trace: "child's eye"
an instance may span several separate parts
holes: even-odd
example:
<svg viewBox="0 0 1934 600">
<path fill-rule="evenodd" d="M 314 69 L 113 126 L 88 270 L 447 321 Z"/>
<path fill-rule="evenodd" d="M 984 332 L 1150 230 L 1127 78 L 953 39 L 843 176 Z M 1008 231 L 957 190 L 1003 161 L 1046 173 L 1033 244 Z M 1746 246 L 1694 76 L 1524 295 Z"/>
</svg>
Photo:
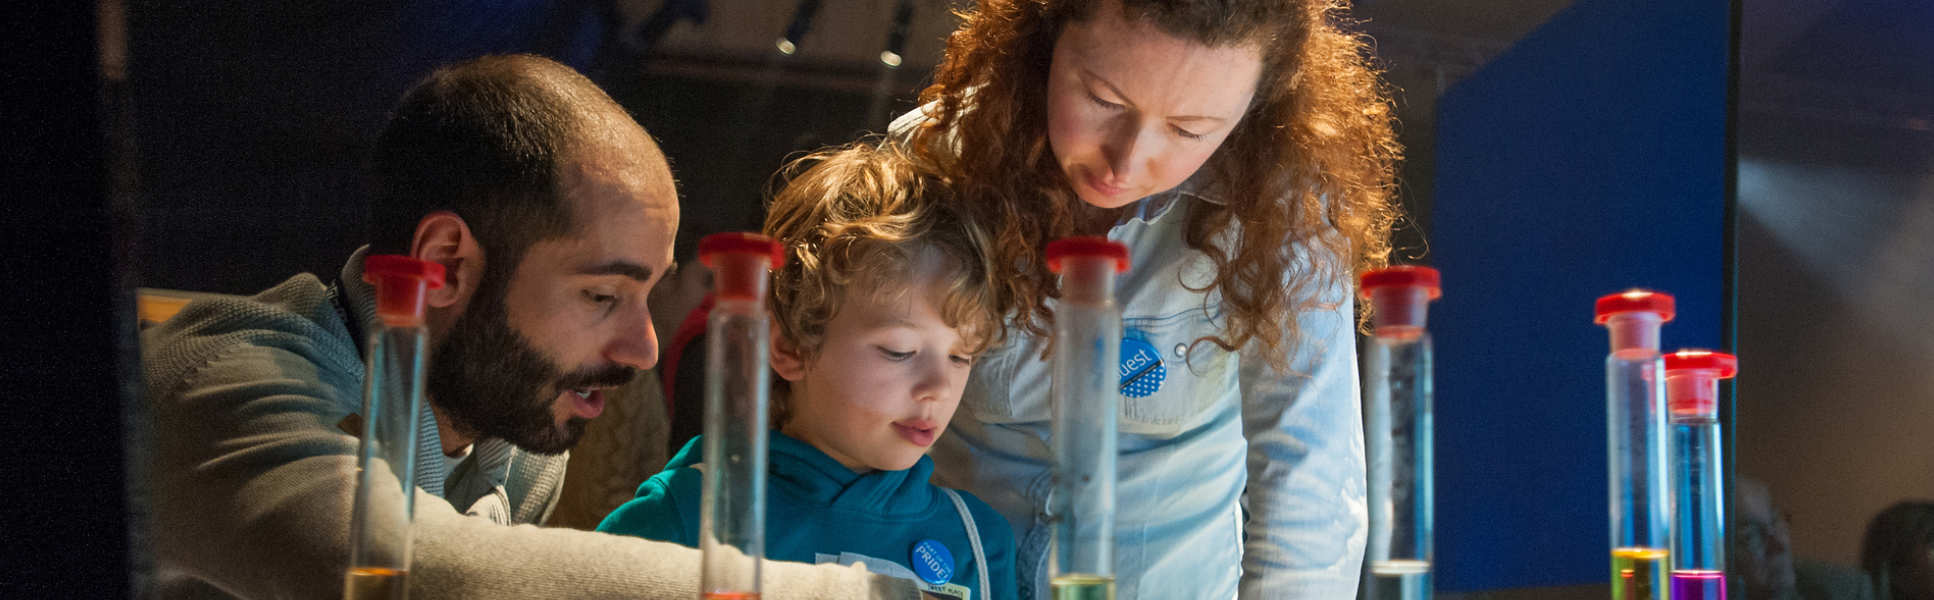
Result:
<svg viewBox="0 0 1934 600">
<path fill-rule="evenodd" d="M 949 357 L 955 365 L 966 366 L 971 366 L 976 358 L 970 355 L 962 355 L 956 354 Z"/>
<path fill-rule="evenodd" d="M 914 356 L 915 352 L 911 351 L 897 351 L 889 349 L 885 347 L 877 347 L 883 356 L 889 360 L 897 362 L 904 361 Z"/>
</svg>

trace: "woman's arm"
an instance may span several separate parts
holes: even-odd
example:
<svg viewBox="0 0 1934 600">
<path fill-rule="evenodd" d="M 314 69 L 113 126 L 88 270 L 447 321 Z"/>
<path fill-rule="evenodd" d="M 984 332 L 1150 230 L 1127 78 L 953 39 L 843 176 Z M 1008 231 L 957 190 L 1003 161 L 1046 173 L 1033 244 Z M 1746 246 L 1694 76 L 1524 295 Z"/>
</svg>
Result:
<svg viewBox="0 0 1934 600">
<path fill-rule="evenodd" d="M 1248 481 L 1244 496 L 1246 519 L 1240 597 L 1245 600 L 1270 598 L 1326 599 L 1355 597 L 1367 531 L 1364 448 L 1350 285 L 1337 285 L 1323 299 L 1334 306 L 1305 312 L 1297 317 L 1302 339 L 1296 341 L 1288 375 L 1275 371 L 1251 346 L 1241 351 L 1240 381 L 1247 451 Z"/>
</svg>

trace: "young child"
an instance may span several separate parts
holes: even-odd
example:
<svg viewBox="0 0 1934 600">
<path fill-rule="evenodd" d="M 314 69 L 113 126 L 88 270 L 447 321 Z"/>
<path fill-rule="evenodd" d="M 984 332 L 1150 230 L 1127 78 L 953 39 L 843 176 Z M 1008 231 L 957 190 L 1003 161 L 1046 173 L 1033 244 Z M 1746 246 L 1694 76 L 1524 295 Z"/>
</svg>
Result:
<svg viewBox="0 0 1934 600">
<path fill-rule="evenodd" d="M 768 559 L 817 563 L 865 564 L 872 571 L 914 579 L 927 593 L 940 598 L 1007 600 L 1016 596 L 1015 544 L 1011 528 L 997 512 L 976 497 L 930 484 L 933 465 L 925 453 L 946 428 L 958 404 L 975 356 L 1003 333 L 983 235 L 952 210 L 947 188 L 894 150 L 861 143 L 800 160 L 810 166 L 773 199 L 763 231 L 787 247 L 788 259 L 771 284 L 771 363 L 780 383 L 774 393 L 765 549 Z M 662 472 L 641 484 L 636 497 L 605 518 L 599 530 L 698 546 L 703 436 L 685 445 Z"/>
</svg>

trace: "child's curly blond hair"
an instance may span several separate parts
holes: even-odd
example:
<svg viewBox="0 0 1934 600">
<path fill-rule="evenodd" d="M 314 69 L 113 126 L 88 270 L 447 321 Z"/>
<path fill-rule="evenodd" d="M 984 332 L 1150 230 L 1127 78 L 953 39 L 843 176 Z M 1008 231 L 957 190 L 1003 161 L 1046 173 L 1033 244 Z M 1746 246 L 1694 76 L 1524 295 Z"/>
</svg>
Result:
<svg viewBox="0 0 1934 600">
<path fill-rule="evenodd" d="M 808 155 L 789 164 L 781 174 L 785 186 L 770 201 L 763 232 L 783 244 L 788 256 L 783 267 L 774 272 L 769 298 L 772 317 L 780 331 L 804 359 L 814 356 L 822 343 L 826 325 L 855 294 L 931 293 L 944 323 L 960 331 L 967 352 L 976 354 L 1000 342 L 1004 333 L 985 231 L 961 216 L 947 182 L 894 146 L 864 141 Z M 781 403 L 774 402 L 776 422 L 783 422 Z"/>
</svg>

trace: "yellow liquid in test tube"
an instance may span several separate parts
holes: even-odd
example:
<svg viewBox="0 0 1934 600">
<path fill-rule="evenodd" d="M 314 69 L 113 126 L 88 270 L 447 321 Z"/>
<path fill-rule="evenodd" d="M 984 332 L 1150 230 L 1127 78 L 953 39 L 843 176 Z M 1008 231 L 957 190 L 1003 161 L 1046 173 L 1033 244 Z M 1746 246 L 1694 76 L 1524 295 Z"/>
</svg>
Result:
<svg viewBox="0 0 1934 600">
<path fill-rule="evenodd" d="M 344 599 L 349 600 L 402 600 L 407 598 L 407 571 L 384 568 L 369 567 L 351 569 L 346 575 Z"/>
<path fill-rule="evenodd" d="M 1080 574 L 1071 574 L 1054 577 L 1050 582 L 1053 600 L 1114 600 L 1115 596 L 1114 578 L 1110 576 L 1100 576 Z"/>
<path fill-rule="evenodd" d="M 1669 551 L 1657 548 L 1629 547 L 1613 549 L 1612 554 L 1613 587 L 1612 600 L 1669 600 L 1667 559 Z"/>
</svg>

